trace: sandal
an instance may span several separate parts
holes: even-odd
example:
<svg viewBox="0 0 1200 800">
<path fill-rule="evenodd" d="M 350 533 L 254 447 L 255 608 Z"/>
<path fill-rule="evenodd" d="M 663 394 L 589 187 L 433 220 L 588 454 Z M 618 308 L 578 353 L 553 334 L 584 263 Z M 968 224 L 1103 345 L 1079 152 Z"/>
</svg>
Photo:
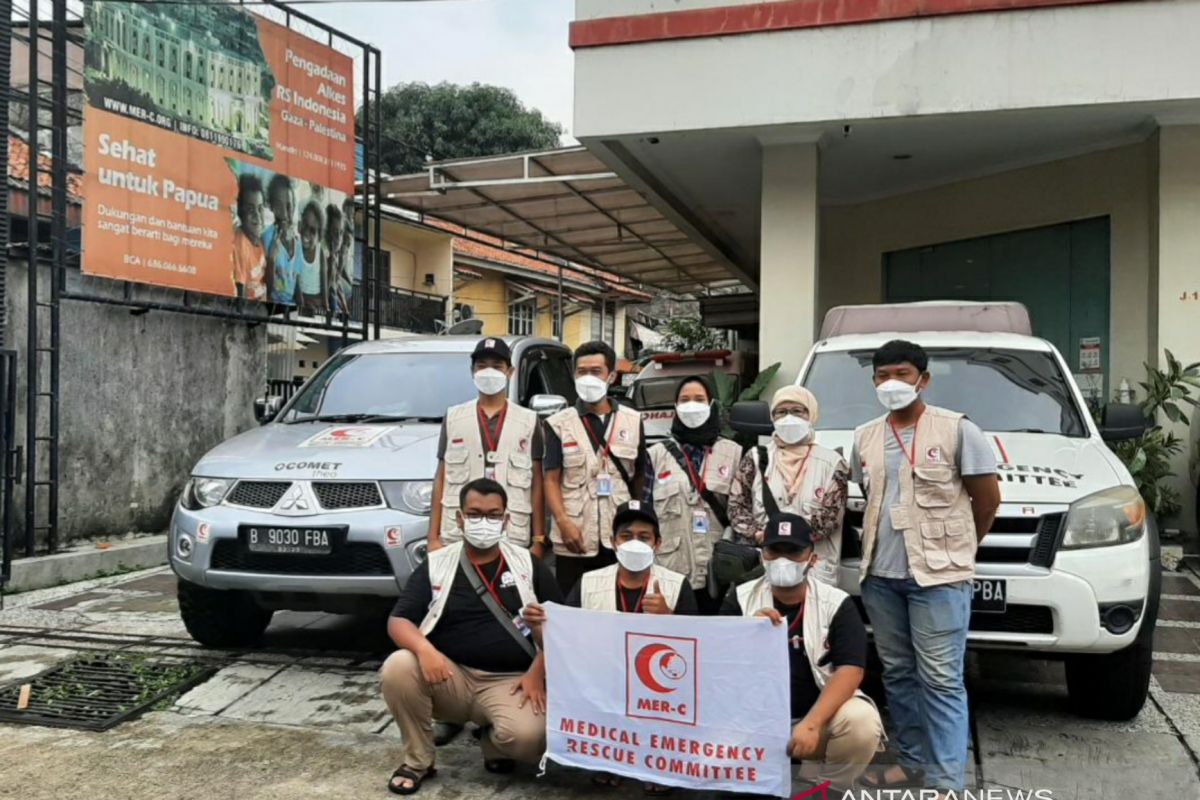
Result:
<svg viewBox="0 0 1200 800">
<path fill-rule="evenodd" d="M 617 775 L 601 772 L 597 772 L 592 775 L 591 780 L 594 785 L 603 788 L 619 788 L 622 784 L 622 778 Z"/>
<path fill-rule="evenodd" d="M 878 790 L 924 788 L 925 774 L 923 770 L 912 768 L 899 763 L 884 766 L 879 770 L 864 774 L 859 780 L 860 785 L 869 789 Z M 892 766 L 896 767 L 904 774 L 904 778 L 898 781 L 885 781 L 885 775 Z"/>
<path fill-rule="evenodd" d="M 416 771 L 406 765 L 402 765 L 395 770 L 389 780 L 387 787 L 390 792 L 399 795 L 408 795 L 415 794 L 426 780 L 436 777 L 438 771 L 432 766 L 418 774 Z M 395 781 L 398 777 L 412 782 L 412 786 L 398 786 Z"/>
<path fill-rule="evenodd" d="M 515 769 L 516 765 L 514 759 L 485 759 L 484 764 L 485 770 L 490 773 L 497 774 L 511 774 Z"/>
<path fill-rule="evenodd" d="M 673 787 L 646 782 L 643 787 L 643 791 L 646 796 L 657 797 L 669 795 L 674 791 Z"/>
</svg>

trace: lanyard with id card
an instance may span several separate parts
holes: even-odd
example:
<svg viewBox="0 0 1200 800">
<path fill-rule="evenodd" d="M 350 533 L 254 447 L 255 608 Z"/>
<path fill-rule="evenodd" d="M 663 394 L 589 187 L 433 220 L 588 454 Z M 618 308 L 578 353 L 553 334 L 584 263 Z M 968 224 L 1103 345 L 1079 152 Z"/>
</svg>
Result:
<svg viewBox="0 0 1200 800">
<path fill-rule="evenodd" d="M 599 455 L 600 466 L 603 471 L 597 477 L 596 492 L 598 498 L 610 498 L 613 494 L 613 488 L 612 477 L 607 471 L 612 441 L 617 429 L 616 413 L 614 412 L 609 427 L 608 436 Z M 600 449 L 601 439 L 596 434 L 591 425 L 586 419 L 580 419 L 595 447 Z"/>
<path fill-rule="evenodd" d="M 892 529 L 897 532 L 910 529 L 912 525 L 909 506 L 899 503 L 890 507 L 889 512 L 889 517 Z M 899 433 L 889 419 L 888 424 L 905 461 L 908 462 L 915 476 L 915 461 L 917 450 L 917 427 L 914 423 L 910 450 L 906 449 Z"/>
<path fill-rule="evenodd" d="M 502 434 L 508 407 L 507 401 L 499 413 L 496 422 L 496 433 L 495 440 L 492 439 L 488 419 L 481 406 L 477 405 L 477 412 L 479 427 L 484 443 L 486 465 L 483 476 L 490 480 L 496 480 L 496 465 L 499 461 L 499 455 L 496 451 Z"/>
<path fill-rule="evenodd" d="M 707 463 L 711 450 L 706 446 L 698 475 L 693 469 L 690 457 L 684 455 L 683 462 L 692 488 L 698 495 L 703 495 L 706 488 L 706 471 Z M 707 535 L 710 529 L 708 512 L 702 508 L 692 510 L 692 533 L 696 535 Z"/>
</svg>

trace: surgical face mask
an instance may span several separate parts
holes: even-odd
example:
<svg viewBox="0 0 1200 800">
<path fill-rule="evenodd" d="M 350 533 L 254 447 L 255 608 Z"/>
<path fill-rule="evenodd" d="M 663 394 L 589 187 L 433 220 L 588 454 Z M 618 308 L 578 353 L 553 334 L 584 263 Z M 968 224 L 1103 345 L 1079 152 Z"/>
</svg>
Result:
<svg viewBox="0 0 1200 800">
<path fill-rule="evenodd" d="M 786 558 L 779 557 L 772 560 L 765 561 L 766 576 L 769 584 L 774 587 L 785 588 L 795 587 L 804 581 L 808 571 L 809 566 L 808 562 L 799 563 Z"/>
<path fill-rule="evenodd" d="M 775 435 L 780 441 L 787 445 L 793 445 L 804 441 L 812 435 L 812 425 L 808 420 L 792 415 L 787 415 L 773 422 Z"/>
<path fill-rule="evenodd" d="M 881 404 L 886 408 L 892 411 L 901 410 L 910 406 L 916 401 L 919 392 L 915 385 L 896 379 L 890 379 L 876 386 L 877 396 Z"/>
<path fill-rule="evenodd" d="M 508 378 L 501 370 L 493 368 L 486 368 L 475 372 L 473 378 L 476 387 L 483 395 L 493 395 L 501 393 L 507 388 Z"/>
<path fill-rule="evenodd" d="M 583 402 L 591 404 L 598 403 L 606 396 L 608 387 L 607 382 L 595 376 L 588 375 L 576 379 L 575 384 L 576 390 L 579 397 Z"/>
<path fill-rule="evenodd" d="M 707 422 L 711 414 L 711 406 L 706 403 L 693 401 L 677 404 L 676 413 L 682 424 L 690 429 L 698 428 Z"/>
<path fill-rule="evenodd" d="M 653 548 L 641 541 L 634 540 L 619 545 L 616 550 L 616 557 L 620 565 L 630 572 L 638 573 L 647 570 L 653 565 L 655 557 Z"/>
<path fill-rule="evenodd" d="M 464 539 L 472 546 L 479 549 L 489 549 L 499 544 L 504 535 L 504 520 L 492 520 L 484 517 L 474 520 L 468 517 L 464 519 Z"/>
</svg>

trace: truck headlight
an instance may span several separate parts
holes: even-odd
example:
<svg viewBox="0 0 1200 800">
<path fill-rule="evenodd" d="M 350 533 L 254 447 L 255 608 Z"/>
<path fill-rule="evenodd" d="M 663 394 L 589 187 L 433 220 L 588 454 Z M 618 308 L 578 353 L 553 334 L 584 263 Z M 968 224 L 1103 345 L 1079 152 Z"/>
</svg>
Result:
<svg viewBox="0 0 1200 800">
<path fill-rule="evenodd" d="M 385 498 L 389 507 L 415 515 L 426 516 L 430 514 L 432 504 L 433 486 L 432 481 L 382 481 L 381 485 Z"/>
<path fill-rule="evenodd" d="M 1084 497 L 1071 504 L 1067 514 L 1062 549 L 1079 549 L 1122 544 L 1138 540 L 1144 534 L 1146 518 L 1145 503 L 1135 488 L 1119 485 Z"/>
<path fill-rule="evenodd" d="M 181 499 L 181 505 L 190 510 L 197 510 L 218 505 L 224 498 L 235 482 L 231 479 L 194 477 L 186 484 Z"/>
</svg>

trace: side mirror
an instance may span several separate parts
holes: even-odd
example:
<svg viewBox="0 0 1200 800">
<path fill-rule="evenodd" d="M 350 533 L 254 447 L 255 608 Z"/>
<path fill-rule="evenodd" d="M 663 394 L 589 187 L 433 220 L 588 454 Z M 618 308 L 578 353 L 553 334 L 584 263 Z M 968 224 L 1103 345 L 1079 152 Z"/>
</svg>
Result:
<svg viewBox="0 0 1200 800">
<path fill-rule="evenodd" d="M 770 417 L 769 406 L 765 401 L 744 401 L 733 404 L 730 414 L 730 426 L 735 432 L 756 436 L 769 436 L 773 434 L 774 427 Z"/>
<path fill-rule="evenodd" d="M 558 395 L 544 394 L 539 394 L 532 397 L 529 403 L 529 408 L 542 417 L 549 416 L 565 409 L 568 405 L 566 398 Z"/>
<path fill-rule="evenodd" d="M 266 424 L 274 419 L 278 414 L 283 404 L 283 397 L 271 396 L 264 398 L 256 398 L 254 402 L 254 411 L 256 420 L 261 424 Z"/>
<path fill-rule="evenodd" d="M 1102 439 L 1106 441 L 1120 441 L 1138 438 L 1144 434 L 1147 427 L 1147 421 L 1141 408 L 1135 404 L 1110 403 L 1104 409 L 1100 431 Z"/>
</svg>

